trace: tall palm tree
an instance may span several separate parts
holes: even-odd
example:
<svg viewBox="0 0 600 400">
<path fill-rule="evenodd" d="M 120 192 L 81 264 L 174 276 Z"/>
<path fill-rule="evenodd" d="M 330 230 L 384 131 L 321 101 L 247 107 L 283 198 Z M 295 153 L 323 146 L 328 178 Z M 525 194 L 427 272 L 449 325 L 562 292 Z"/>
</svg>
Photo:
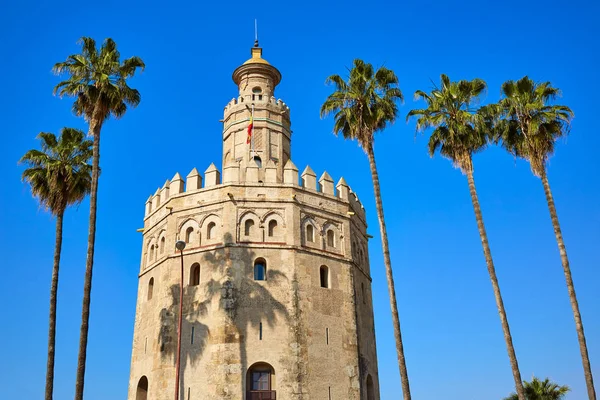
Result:
<svg viewBox="0 0 600 400">
<path fill-rule="evenodd" d="M 387 125 L 393 123 L 397 117 L 398 108 L 396 102 L 404 100 L 398 85 L 398 79 L 392 70 L 382 67 L 375 71 L 372 65 L 361 60 L 355 59 L 347 81 L 338 75 L 332 75 L 326 79 L 326 83 L 334 85 L 335 91 L 329 95 L 321 108 L 321 117 L 334 114 L 334 131 L 336 135 L 341 133 L 345 139 L 356 139 L 359 145 L 366 153 L 368 157 L 373 184 L 381 237 L 394 329 L 395 340 L 403 394 L 405 400 L 411 398 L 400 327 L 390 255 L 378 174 L 373 146 L 375 133 L 383 131 Z"/>
<path fill-rule="evenodd" d="M 570 390 L 570 389 L 567 385 L 561 386 L 552 382 L 547 377 L 543 382 L 534 376 L 531 382 L 524 381 L 524 385 L 526 398 L 528 400 L 562 400 Z M 518 400 L 517 394 L 512 394 L 512 395 L 503 400 Z"/>
<path fill-rule="evenodd" d="M 567 106 L 550 104 L 560 93 L 559 89 L 552 87 L 550 82 L 536 83 L 526 76 L 517 81 L 507 81 L 502 86 L 502 98 L 499 103 L 502 115 L 505 119 L 502 131 L 498 139 L 506 150 L 515 156 L 527 160 L 530 164 L 533 174 L 541 179 L 543 186 L 565 275 L 568 292 L 574 316 L 589 400 L 596 400 L 596 396 L 582 320 L 571 273 L 569 262 L 547 174 L 546 165 L 549 158 L 554 152 L 555 142 L 568 134 L 571 119 L 574 115 L 571 109 Z"/>
<path fill-rule="evenodd" d="M 144 69 L 145 65 L 139 57 L 132 57 L 121 62 L 115 41 L 107 37 L 98 52 L 95 40 L 85 36 L 79 42 L 82 46 L 81 53 L 68 56 L 66 61 L 55 64 L 53 69 L 56 74 L 67 74 L 68 78 L 57 85 L 53 92 L 62 96 L 72 96 L 77 97 L 72 107 L 75 114 L 84 117 L 89 124 L 88 134 L 93 137 L 93 156 L 89 227 L 81 327 L 77 371 L 75 400 L 82 400 L 83 396 L 91 292 L 95 238 L 100 149 L 100 135 L 103 123 L 111 117 L 120 118 L 124 115 L 129 107 L 136 107 L 141 99 L 140 92 L 128 86 L 127 80 L 133 77 L 138 68 Z"/>
<path fill-rule="evenodd" d="M 80 203 L 90 191 L 91 183 L 91 167 L 88 162 L 92 155 L 92 141 L 85 140 L 85 133 L 75 128 L 63 128 L 58 139 L 53 133 L 41 133 L 37 136 L 41 142 L 41 150 L 28 150 L 19 162 L 28 165 L 22 175 L 22 179 L 30 185 L 33 196 L 37 197 L 42 207 L 52 213 L 56 218 L 56 232 L 53 268 L 51 282 L 50 301 L 47 368 L 46 376 L 45 399 L 51 400 L 53 395 L 54 366 L 55 352 L 57 295 L 61 250 L 64 212 L 69 205 Z"/>
<path fill-rule="evenodd" d="M 433 128 L 428 145 L 429 154 L 433 157 L 437 150 L 444 157 L 448 159 L 466 175 L 488 271 L 491 281 L 504 335 L 517 392 L 519 400 L 525 400 L 521 377 L 511 335 L 508 321 L 488 241 L 474 180 L 472 155 L 486 148 L 489 137 L 490 113 L 485 109 L 478 113 L 472 106 L 486 89 L 486 84 L 482 79 L 464 80 L 453 82 L 446 75 L 441 74 L 441 88 L 435 87 L 429 94 L 419 90 L 415 92 L 415 98 L 425 100 L 428 108 L 411 110 L 407 116 L 407 120 L 413 116 L 417 118 L 416 125 L 417 132 Z"/>
</svg>

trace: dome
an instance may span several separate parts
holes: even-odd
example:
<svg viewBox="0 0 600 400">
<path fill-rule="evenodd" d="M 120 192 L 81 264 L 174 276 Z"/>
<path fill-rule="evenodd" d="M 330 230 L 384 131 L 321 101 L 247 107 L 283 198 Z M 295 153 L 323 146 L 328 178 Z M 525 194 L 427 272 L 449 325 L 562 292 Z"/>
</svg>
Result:
<svg viewBox="0 0 600 400">
<path fill-rule="evenodd" d="M 257 47 L 253 47 L 251 52 L 252 56 L 252 57 L 243 63 L 243 65 L 252 64 L 261 64 L 270 65 L 270 63 L 264 59 L 262 57 L 262 48 Z"/>
</svg>

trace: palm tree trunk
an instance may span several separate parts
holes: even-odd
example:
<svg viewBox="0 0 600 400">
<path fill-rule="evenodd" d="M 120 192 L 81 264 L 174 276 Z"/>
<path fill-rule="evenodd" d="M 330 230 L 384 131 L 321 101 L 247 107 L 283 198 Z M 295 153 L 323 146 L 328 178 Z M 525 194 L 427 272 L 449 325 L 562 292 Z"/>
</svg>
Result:
<svg viewBox="0 0 600 400">
<path fill-rule="evenodd" d="M 82 311 L 82 319 L 80 333 L 79 349 L 76 382 L 76 387 L 75 400 L 83 400 L 84 384 L 89 323 L 90 301 L 92 286 L 92 279 L 96 225 L 97 203 L 98 179 L 99 175 L 100 139 L 101 123 L 97 120 L 90 122 L 89 132 L 93 137 L 93 149 L 92 176 L 90 198 L 90 210 L 88 234 L 88 244 L 85 275 L 84 282 L 84 289 Z"/>
<path fill-rule="evenodd" d="M 496 302 L 501 321 L 503 331 L 515 383 L 517 395 L 519 400 L 526 400 L 524 392 L 523 385 L 513 344 L 506 313 L 504 306 L 498 281 L 496 274 L 490 249 L 479 203 L 474 180 L 472 168 L 467 168 L 467 175 L 470 193 L 476 218 L 487 266 L 494 292 Z"/>
<path fill-rule="evenodd" d="M 568 258 L 552 194 L 546 172 L 542 171 L 541 177 L 555 235 L 559 250 L 571 304 L 575 321 L 584 372 L 589 400 L 596 400 L 596 396 L 588 353 L 585 335 L 573 281 Z"/>
<path fill-rule="evenodd" d="M 48 346 L 48 352 L 46 378 L 45 396 L 45 400 L 52 400 L 53 396 L 54 365 L 55 359 L 56 320 L 57 297 L 59 270 L 62 242 L 64 208 L 59 210 L 56 216 L 56 235 L 55 242 L 54 261 L 51 282 L 50 300 L 49 321 Z"/>
<path fill-rule="evenodd" d="M 411 398 L 408 375 L 406 365 L 402 339 L 393 276 L 386 228 L 385 223 L 383 207 L 380 190 L 380 186 L 372 142 L 369 143 L 366 150 L 368 156 L 374 189 L 377 213 L 379 222 L 386 273 L 394 331 L 399 369 L 400 373 L 403 396 L 404 400 L 410 400 Z"/>
</svg>

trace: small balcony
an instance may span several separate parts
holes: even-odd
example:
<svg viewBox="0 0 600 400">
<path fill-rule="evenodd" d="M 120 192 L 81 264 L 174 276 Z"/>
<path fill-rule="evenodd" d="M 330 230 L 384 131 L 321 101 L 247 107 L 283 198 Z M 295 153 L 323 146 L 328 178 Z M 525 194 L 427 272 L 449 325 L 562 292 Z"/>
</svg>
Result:
<svg viewBox="0 0 600 400">
<path fill-rule="evenodd" d="M 276 391 L 272 390 L 248 390 L 247 393 L 246 400 L 276 400 Z"/>
</svg>

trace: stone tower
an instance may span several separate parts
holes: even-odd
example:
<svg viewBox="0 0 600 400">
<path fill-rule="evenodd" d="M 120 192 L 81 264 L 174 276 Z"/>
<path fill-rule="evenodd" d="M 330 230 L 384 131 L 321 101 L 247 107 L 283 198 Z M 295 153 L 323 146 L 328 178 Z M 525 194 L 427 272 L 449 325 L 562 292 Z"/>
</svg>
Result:
<svg viewBox="0 0 600 400">
<path fill-rule="evenodd" d="M 226 105 L 223 120 L 223 181 L 215 165 L 211 164 L 202 177 L 195 168 L 183 179 L 179 172 L 148 198 L 146 205 L 128 400 L 169 400 L 174 398 L 181 263 L 183 258 L 184 278 L 180 392 L 180 400 L 340 400 L 379 399 L 379 391 L 365 215 L 363 207 L 342 177 L 336 185 L 326 171 L 319 178 L 308 165 L 302 173 L 300 185 L 298 170 L 291 160 L 290 109 L 274 95 L 282 74 L 262 57 L 262 50 L 256 42 L 251 58 L 236 69 L 232 75 L 240 94 Z M 186 241 L 186 249 L 181 253 L 175 249 L 176 240 Z M 251 143 L 246 143 L 251 116 L 254 126 Z"/>
</svg>

